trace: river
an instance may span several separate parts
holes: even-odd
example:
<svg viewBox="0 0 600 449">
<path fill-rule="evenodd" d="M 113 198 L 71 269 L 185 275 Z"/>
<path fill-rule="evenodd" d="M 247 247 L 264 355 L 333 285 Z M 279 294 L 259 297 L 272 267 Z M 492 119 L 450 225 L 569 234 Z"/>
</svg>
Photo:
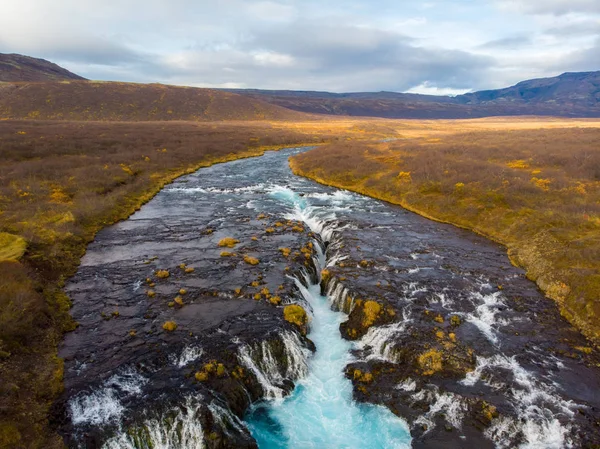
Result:
<svg viewBox="0 0 600 449">
<path fill-rule="evenodd" d="M 555 448 L 580 447 L 600 441 L 598 360 L 586 351 L 586 341 L 561 318 L 555 305 L 543 297 L 522 271 L 510 265 L 503 248 L 469 232 L 430 221 L 392 205 L 294 176 L 287 165 L 287 157 L 305 149 L 289 149 L 198 170 L 172 183 L 129 219 L 103 230 L 90 245 L 79 270 L 66 288 L 74 302 L 72 314 L 81 326 L 65 338 L 59 353 L 65 360 L 65 392 L 53 411 L 53 422 L 70 447 L 140 448 L 295 447 L 346 448 L 426 447 L 430 448 L 489 447 Z M 283 319 L 283 306 L 300 303 L 309 313 L 308 335 Z M 381 305 L 366 324 L 368 302 Z M 230 248 L 217 245 L 225 236 L 239 240 Z M 178 326 L 173 332 L 162 328 L 169 320 Z M 169 277 L 156 276 L 163 269 Z"/>
</svg>

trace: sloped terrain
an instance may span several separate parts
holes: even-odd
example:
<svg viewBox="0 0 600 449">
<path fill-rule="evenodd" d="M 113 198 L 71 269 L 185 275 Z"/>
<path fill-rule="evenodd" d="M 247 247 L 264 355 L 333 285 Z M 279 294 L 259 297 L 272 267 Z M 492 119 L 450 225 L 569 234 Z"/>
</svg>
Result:
<svg viewBox="0 0 600 449">
<path fill-rule="evenodd" d="M 0 118 L 13 119 L 87 120 L 110 121 L 124 121 L 175 120 L 198 121 L 238 120 L 287 120 L 306 119 L 305 115 L 270 104 L 261 100 L 226 92 L 211 89 L 180 87 L 157 84 L 142 84 L 110 82 L 64 81 L 62 82 L 28 83 L 12 83 L 0 85 Z"/>
<path fill-rule="evenodd" d="M 6 54 L 0 53 L 0 82 L 37 81 L 83 80 L 84 78 L 69 71 L 51 62 L 45 60 L 17 54 Z"/>
</svg>

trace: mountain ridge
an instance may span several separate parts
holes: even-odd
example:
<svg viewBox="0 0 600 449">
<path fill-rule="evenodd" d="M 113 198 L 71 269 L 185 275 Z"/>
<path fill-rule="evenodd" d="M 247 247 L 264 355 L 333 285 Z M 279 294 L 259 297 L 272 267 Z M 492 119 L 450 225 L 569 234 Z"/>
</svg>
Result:
<svg viewBox="0 0 600 449">
<path fill-rule="evenodd" d="M 75 120 L 212 120 L 293 119 L 301 117 L 293 113 L 409 119 L 449 119 L 531 115 L 591 118 L 600 117 L 600 71 L 582 72 L 567 72 L 554 77 L 525 80 L 506 88 L 485 90 L 454 96 L 441 96 L 383 91 L 336 93 L 320 91 L 263 90 L 259 89 L 210 89 L 150 84 L 89 81 L 49 61 L 21 55 L 0 53 L 0 106 L 0 118 L 70 119 Z M 169 97 L 168 106 L 161 105 L 165 95 Z M 197 89 L 187 91 L 188 95 L 184 95 L 182 89 Z"/>
<path fill-rule="evenodd" d="M 29 82 L 44 81 L 77 80 L 84 80 L 86 79 L 58 65 L 47 60 L 13 53 L 8 54 L 0 53 L 0 82 L 8 82 L 31 81 Z"/>
</svg>

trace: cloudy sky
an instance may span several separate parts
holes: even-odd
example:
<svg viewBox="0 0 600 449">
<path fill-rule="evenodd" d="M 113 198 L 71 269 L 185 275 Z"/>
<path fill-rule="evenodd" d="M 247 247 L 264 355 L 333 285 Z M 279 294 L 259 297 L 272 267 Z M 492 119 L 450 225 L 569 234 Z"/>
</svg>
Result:
<svg viewBox="0 0 600 449">
<path fill-rule="evenodd" d="M 556 75 L 566 71 L 600 70 L 600 0 L 276 0 L 0 0 L 0 53 L 18 53 L 49 59 L 89 79 L 164 83 L 196 86 L 343 91 L 387 91 L 453 94 L 467 91 L 504 87 L 525 79 Z"/>
</svg>

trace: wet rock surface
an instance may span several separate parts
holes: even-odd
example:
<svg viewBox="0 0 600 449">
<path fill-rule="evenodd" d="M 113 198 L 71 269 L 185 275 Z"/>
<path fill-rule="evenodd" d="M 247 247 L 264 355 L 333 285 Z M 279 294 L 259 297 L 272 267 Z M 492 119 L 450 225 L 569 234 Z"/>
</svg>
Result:
<svg viewBox="0 0 600 449">
<path fill-rule="evenodd" d="M 349 319 L 339 327 L 345 338 L 357 341 L 354 353 L 356 360 L 347 367 L 347 376 L 354 381 L 356 400 L 384 404 L 412 424 L 413 447 L 459 448 L 466 447 L 595 447 L 600 441 L 599 359 L 584 338 L 561 317 L 555 304 L 543 296 L 519 269 L 510 265 L 503 248 L 465 231 L 423 219 L 393 206 L 377 205 L 371 200 L 357 200 L 369 215 L 354 212 L 337 243 L 338 262 L 327 269 L 329 281 L 323 285 L 335 298 L 336 307 L 350 313 Z M 369 320 L 365 308 L 371 301 L 381 305 Z"/>
<path fill-rule="evenodd" d="M 312 349 L 312 343 L 302 335 L 302 329 L 284 319 L 285 306 L 296 302 L 299 296 L 292 277 L 302 269 L 315 273 L 310 262 L 313 238 L 302 223 L 283 219 L 287 210 L 274 200 L 264 212 L 260 205 L 249 204 L 245 196 L 266 196 L 266 186 L 248 182 L 243 172 L 240 191 L 228 177 L 236 175 L 236 162 L 207 169 L 181 179 L 162 192 L 128 220 L 104 230 L 90 246 L 77 274 L 68 284 L 67 290 L 74 303 L 71 313 L 80 326 L 67 335 L 60 349 L 60 356 L 65 359 L 65 394 L 55 407 L 54 420 L 70 447 L 99 447 L 108 442 L 116 448 L 134 444 L 131 439 L 112 440 L 122 432 L 139 435 L 140 444 L 150 439 L 147 422 L 154 420 L 170 421 L 198 421 L 198 429 L 190 429 L 187 438 L 172 440 L 184 447 L 203 438 L 208 447 L 254 447 L 255 443 L 239 420 L 251 402 L 263 397 L 265 393 L 255 375 L 240 360 L 240 348 L 268 345 L 282 373 L 288 373 L 288 359 L 280 337 L 285 333 L 295 334 L 303 347 Z M 293 390 L 294 374 L 281 378 L 282 391 Z M 209 181 L 210 191 L 200 188 Z"/>
<path fill-rule="evenodd" d="M 396 206 L 327 187 L 293 176 L 287 166 L 287 156 L 301 150 L 289 150 L 203 169 L 172 184 L 128 220 L 102 231 L 91 245 L 76 276 L 67 284 L 78 329 L 66 336 L 59 353 L 65 360 L 65 393 L 54 409 L 53 420 L 70 447 L 147 447 L 167 442 L 174 447 L 253 447 L 257 445 L 242 420 L 251 402 L 285 396 L 308 370 L 307 362 L 314 347 L 302 327 L 285 320 L 284 307 L 297 302 L 311 314 L 294 280 L 306 270 L 311 278 L 318 279 L 314 261 L 319 237 L 311 234 L 309 222 L 316 216 L 333 224 L 328 230 L 327 267 L 320 275 L 333 307 L 349 314 L 339 331 L 354 343 L 353 358 L 344 373 L 353 382 L 355 400 L 384 405 L 409 423 L 415 448 L 512 447 L 592 447 L 600 441 L 600 361 L 583 338 L 559 316 L 556 306 L 542 296 L 520 270 L 510 265 L 504 249 L 468 232 L 423 219 Z M 304 213 L 290 213 L 302 201 Z"/>
</svg>

